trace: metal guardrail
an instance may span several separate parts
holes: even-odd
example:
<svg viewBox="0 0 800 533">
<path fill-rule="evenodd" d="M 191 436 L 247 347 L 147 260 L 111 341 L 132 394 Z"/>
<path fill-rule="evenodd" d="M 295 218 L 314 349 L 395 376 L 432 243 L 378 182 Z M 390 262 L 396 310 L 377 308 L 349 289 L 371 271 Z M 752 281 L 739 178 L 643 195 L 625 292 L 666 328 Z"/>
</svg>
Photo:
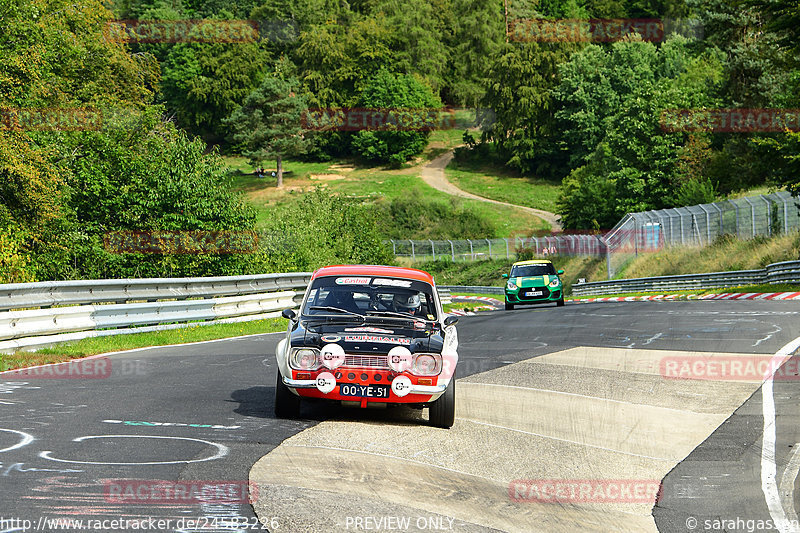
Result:
<svg viewBox="0 0 800 533">
<path fill-rule="evenodd" d="M 298 306 L 310 278 L 311 273 L 289 273 L 223 277 L 193 278 L 100 280 L 88 280 L 0 285 L 0 353 L 91 337 L 135 333 L 178 328 L 193 325 L 244 321 L 275 317 L 285 308 Z"/>
<path fill-rule="evenodd" d="M 310 279 L 311 273 L 281 273 L 244 276 L 185 278 L 158 278 L 62 281 L 12 284 L 0 284 L 0 311 L 13 309 L 49 307 L 55 305 L 78 305 L 114 302 L 123 303 L 134 301 L 152 301 L 168 299 L 183 300 L 190 298 L 207 298 L 253 294 L 286 290 L 305 289 Z"/>
<path fill-rule="evenodd" d="M 800 261 L 787 261 L 768 265 L 764 269 L 654 277 L 595 282 L 576 284 L 572 285 L 572 294 L 576 296 L 587 296 L 603 294 L 615 294 L 633 292 L 645 292 L 671 290 L 698 290 L 733 287 L 752 284 L 800 283 Z"/>
<path fill-rule="evenodd" d="M 452 304 L 452 299 L 451 292 L 449 289 L 437 286 L 437 290 L 441 304 L 444 305 Z"/>
<path fill-rule="evenodd" d="M 481 294 L 504 295 L 504 287 L 472 286 L 444 286 L 439 289 L 445 289 L 450 292 L 465 293 Z"/>
<path fill-rule="evenodd" d="M 39 347 L 91 337 L 148 332 L 192 326 L 263 319 L 279 316 L 282 309 L 298 307 L 310 279 L 311 273 L 290 273 L 247 276 L 192 278 L 98 280 L 88 280 L 0 285 L 0 353 Z M 452 303 L 449 289 L 438 289 L 443 304 Z"/>
</svg>

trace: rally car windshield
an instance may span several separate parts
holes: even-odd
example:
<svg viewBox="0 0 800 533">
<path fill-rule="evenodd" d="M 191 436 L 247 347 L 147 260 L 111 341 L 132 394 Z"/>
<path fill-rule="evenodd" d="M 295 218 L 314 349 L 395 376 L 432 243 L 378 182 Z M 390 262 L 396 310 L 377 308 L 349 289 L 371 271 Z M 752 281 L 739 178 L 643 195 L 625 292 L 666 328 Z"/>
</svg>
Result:
<svg viewBox="0 0 800 533">
<path fill-rule="evenodd" d="M 509 277 L 530 277 L 548 275 L 555 275 L 556 272 L 552 264 L 548 263 L 544 264 L 535 264 L 514 266 Z"/>
<path fill-rule="evenodd" d="M 420 281 L 392 278 L 384 278 L 371 276 L 357 277 L 336 277 L 332 276 L 315 279 L 304 304 L 302 315 L 306 317 L 317 317 L 334 314 L 343 318 L 352 317 L 377 317 L 433 320 L 437 318 L 436 308 L 433 297 L 433 289 L 431 285 Z"/>
</svg>

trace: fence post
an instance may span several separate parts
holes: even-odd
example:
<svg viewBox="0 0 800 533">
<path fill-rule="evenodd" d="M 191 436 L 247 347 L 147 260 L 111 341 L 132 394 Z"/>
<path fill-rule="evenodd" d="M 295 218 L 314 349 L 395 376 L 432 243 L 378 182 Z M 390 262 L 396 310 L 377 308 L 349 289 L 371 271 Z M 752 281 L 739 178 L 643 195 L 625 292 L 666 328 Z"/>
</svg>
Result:
<svg viewBox="0 0 800 533">
<path fill-rule="evenodd" d="M 786 197 L 783 195 L 779 195 L 779 197 L 783 203 L 784 219 L 784 234 L 789 234 L 788 211 L 788 205 Z"/>
<path fill-rule="evenodd" d="M 740 224 L 739 211 L 739 207 L 737 203 L 732 200 L 728 201 L 733 204 L 735 209 L 736 225 L 736 233 L 738 239 L 740 235 Z"/>
<path fill-rule="evenodd" d="M 432 255 L 434 262 L 436 259 L 435 248 L 434 243 L 433 241 L 429 239 L 430 244 L 431 243 L 432 251 Z"/>
<path fill-rule="evenodd" d="M 473 245 L 473 243 L 471 239 L 467 239 L 470 245 L 470 252 L 471 260 L 475 260 Z"/>
<path fill-rule="evenodd" d="M 759 195 L 765 202 L 767 206 L 766 216 L 767 228 L 767 235 L 770 236 L 772 235 L 771 218 L 771 203 L 769 199 L 764 195 Z"/>
<path fill-rule="evenodd" d="M 413 240 L 411 240 L 409 239 L 410 244 L 411 242 L 412 261 L 415 261 L 415 251 L 414 244 Z"/>
<path fill-rule="evenodd" d="M 723 218 L 723 213 L 722 209 L 718 206 L 716 202 L 710 204 L 718 211 L 719 215 L 719 235 L 721 235 L 724 233 Z"/>
<path fill-rule="evenodd" d="M 509 243 L 509 242 L 508 238 L 504 238 L 504 239 L 506 246 L 506 257 L 507 259 L 510 258 Z"/>
<path fill-rule="evenodd" d="M 748 197 L 744 197 L 743 199 L 750 205 L 751 209 L 751 230 L 753 239 L 756 235 L 756 227 L 755 208 L 754 204 L 750 201 Z"/>
<path fill-rule="evenodd" d="M 491 260 L 492 258 L 492 254 L 491 243 L 490 239 L 486 238 L 488 239 L 484 239 L 487 241 L 489 249 L 489 259 Z"/>
<path fill-rule="evenodd" d="M 452 240 L 448 240 L 449 244 L 450 242 L 451 252 L 451 259 L 454 263 L 455 260 L 454 247 Z"/>
<path fill-rule="evenodd" d="M 393 250 L 393 256 L 396 256 L 396 244 L 394 240 L 390 240 L 391 244 L 392 242 Z"/>
</svg>

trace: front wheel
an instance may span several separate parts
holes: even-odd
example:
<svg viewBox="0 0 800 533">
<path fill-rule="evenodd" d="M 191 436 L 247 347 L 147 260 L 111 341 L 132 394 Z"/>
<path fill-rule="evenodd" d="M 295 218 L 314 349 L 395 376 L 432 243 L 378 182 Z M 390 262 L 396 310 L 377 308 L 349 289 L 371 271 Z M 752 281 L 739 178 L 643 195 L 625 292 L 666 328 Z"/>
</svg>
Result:
<svg viewBox="0 0 800 533">
<path fill-rule="evenodd" d="M 450 384 L 442 395 L 430 405 L 429 412 L 429 421 L 432 426 L 448 429 L 453 426 L 455 415 L 455 390 L 456 382 L 455 375 L 452 376 Z"/>
<path fill-rule="evenodd" d="M 563 296 L 557 301 L 557 306 L 564 306 L 565 304 Z"/>
<path fill-rule="evenodd" d="M 514 304 L 510 303 L 507 301 L 505 301 L 505 310 L 513 310 L 514 308 Z"/>
<path fill-rule="evenodd" d="M 298 418 L 300 413 L 300 398 L 291 391 L 283 382 L 280 370 L 277 370 L 277 380 L 275 392 L 275 399 L 274 412 L 276 417 L 280 418 L 289 419 Z"/>
</svg>

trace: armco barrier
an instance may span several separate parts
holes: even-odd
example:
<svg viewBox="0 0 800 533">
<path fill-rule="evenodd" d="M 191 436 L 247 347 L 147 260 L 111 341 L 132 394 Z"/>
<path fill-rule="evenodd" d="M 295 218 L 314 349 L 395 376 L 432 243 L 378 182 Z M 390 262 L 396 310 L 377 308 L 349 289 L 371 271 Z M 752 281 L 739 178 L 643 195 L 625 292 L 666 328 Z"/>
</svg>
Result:
<svg viewBox="0 0 800 533">
<path fill-rule="evenodd" d="M 279 316 L 282 309 L 298 307 L 310 278 L 310 272 L 245 276 L 197 278 L 90 280 L 0 285 L 0 353 L 32 348 L 91 337 L 146 332 L 186 327 L 195 324 L 209 324 L 255 320 Z M 449 291 L 440 290 L 442 303 L 451 303 Z"/>
<path fill-rule="evenodd" d="M 0 311 L 12 309 L 49 307 L 55 305 L 76 305 L 115 302 L 122 303 L 133 301 L 151 301 L 167 299 L 183 300 L 189 298 L 206 298 L 252 294 L 285 290 L 304 290 L 310 279 L 310 273 L 290 273 L 286 274 L 268 274 L 245 276 L 187 278 L 160 278 L 62 281 L 12 284 L 0 284 Z"/>
<path fill-rule="evenodd" d="M 185 327 L 194 324 L 208 324 L 254 320 L 279 316 L 282 309 L 298 306 L 310 278 L 310 272 L 245 276 L 190 278 L 100 280 L 88 280 L 0 285 L 0 352 L 32 348 L 90 337 L 144 332 Z"/>
<path fill-rule="evenodd" d="M 504 295 L 504 287 L 500 286 L 501 287 L 473 286 L 443 286 L 439 289 L 447 289 L 450 293 L 454 292 L 461 293 L 486 294 Z"/>
<path fill-rule="evenodd" d="M 800 261 L 787 261 L 768 265 L 764 269 L 740 271 L 694 274 L 604 281 L 576 284 L 572 285 L 572 294 L 576 296 L 587 296 L 603 294 L 614 294 L 634 292 L 668 291 L 681 290 L 698 290 L 733 287 L 745 285 L 787 283 L 800 283 Z"/>
</svg>

